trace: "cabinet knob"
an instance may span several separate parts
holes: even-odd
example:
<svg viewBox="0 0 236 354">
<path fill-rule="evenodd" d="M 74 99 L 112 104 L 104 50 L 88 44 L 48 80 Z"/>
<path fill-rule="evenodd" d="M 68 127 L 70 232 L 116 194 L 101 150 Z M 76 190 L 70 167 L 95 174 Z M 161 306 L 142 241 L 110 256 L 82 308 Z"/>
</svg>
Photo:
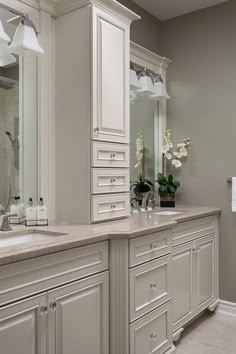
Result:
<svg viewBox="0 0 236 354">
<path fill-rule="evenodd" d="M 116 205 L 115 204 L 111 204 L 111 209 L 115 209 L 116 207 Z"/>
<path fill-rule="evenodd" d="M 43 315 L 47 315 L 48 313 L 48 306 L 44 305 L 42 306 L 41 306 L 40 310 L 40 314 Z"/>
<path fill-rule="evenodd" d="M 150 288 L 152 289 L 156 289 L 157 285 L 154 281 L 153 283 L 150 284 Z"/>
<path fill-rule="evenodd" d="M 115 153 L 111 153 L 110 156 L 111 159 L 115 159 L 116 155 Z"/>
<path fill-rule="evenodd" d="M 55 302 L 51 302 L 49 305 L 49 307 L 51 311 L 55 311 L 57 307 L 57 303 Z"/>
<path fill-rule="evenodd" d="M 93 129 L 95 130 L 93 130 L 95 134 L 98 133 L 99 129 L 97 126 L 96 128 Z"/>
<path fill-rule="evenodd" d="M 150 243 L 150 247 L 152 250 L 156 250 L 156 246 L 153 242 L 151 245 Z"/>
<path fill-rule="evenodd" d="M 116 182 L 116 178 L 111 178 L 110 181 L 111 185 L 112 184 Z"/>
<path fill-rule="evenodd" d="M 155 333 L 153 333 L 150 335 L 151 339 L 155 339 L 154 340 L 157 338 L 157 334 Z"/>
</svg>

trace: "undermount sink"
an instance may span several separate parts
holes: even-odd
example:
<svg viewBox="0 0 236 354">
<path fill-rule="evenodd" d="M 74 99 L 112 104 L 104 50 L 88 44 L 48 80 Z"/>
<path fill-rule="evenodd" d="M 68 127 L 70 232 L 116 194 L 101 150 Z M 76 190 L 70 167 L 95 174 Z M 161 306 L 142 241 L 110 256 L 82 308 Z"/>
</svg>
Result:
<svg viewBox="0 0 236 354">
<path fill-rule="evenodd" d="M 58 236 L 62 236 L 66 234 L 58 233 L 50 233 L 32 232 L 32 231 L 28 233 L 21 233 L 15 234 L 17 233 L 0 236 L 0 248 L 2 247 L 6 247 L 13 246 L 25 243 L 40 241 L 44 241 L 49 240 Z"/>
<path fill-rule="evenodd" d="M 173 211 L 171 211 L 167 210 L 169 211 L 164 211 L 153 213 L 156 215 L 163 215 L 170 216 L 180 214 L 183 212 Z"/>
</svg>

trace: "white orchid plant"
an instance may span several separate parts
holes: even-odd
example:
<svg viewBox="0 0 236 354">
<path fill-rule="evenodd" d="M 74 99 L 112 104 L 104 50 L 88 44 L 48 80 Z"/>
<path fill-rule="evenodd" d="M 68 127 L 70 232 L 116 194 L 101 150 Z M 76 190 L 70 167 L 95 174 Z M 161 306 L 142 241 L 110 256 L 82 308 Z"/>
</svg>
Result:
<svg viewBox="0 0 236 354">
<path fill-rule="evenodd" d="M 131 182 L 130 190 L 132 187 L 136 195 L 136 198 L 139 193 L 140 200 L 142 199 L 142 195 L 140 194 L 148 192 L 153 187 L 153 183 L 149 180 L 145 178 L 145 151 L 143 135 L 140 131 L 138 134 L 137 132 L 136 145 L 136 163 L 134 167 L 136 168 L 140 168 L 141 172 L 138 176 L 136 180 L 132 181 Z"/>
<path fill-rule="evenodd" d="M 172 133 L 170 129 L 165 132 L 164 139 L 164 143 L 161 149 L 163 156 L 163 162 L 168 161 L 170 162 L 172 167 L 178 169 L 182 166 L 183 160 L 189 155 L 187 150 L 190 144 L 190 138 L 183 139 L 183 142 L 177 144 L 175 151 L 174 146 L 172 140 Z M 158 173 L 158 178 L 156 181 L 159 185 L 159 192 L 160 196 L 165 196 L 169 193 L 175 193 L 180 186 L 180 181 L 174 181 L 172 173 L 167 177 L 162 173 Z M 163 164 L 163 166 L 163 172 L 165 169 Z"/>
</svg>

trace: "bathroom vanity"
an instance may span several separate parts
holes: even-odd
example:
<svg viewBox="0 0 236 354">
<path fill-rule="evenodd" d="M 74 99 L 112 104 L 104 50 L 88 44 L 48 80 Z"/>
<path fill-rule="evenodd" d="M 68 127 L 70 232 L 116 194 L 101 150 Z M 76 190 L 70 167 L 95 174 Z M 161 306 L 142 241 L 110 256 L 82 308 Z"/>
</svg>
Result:
<svg viewBox="0 0 236 354">
<path fill-rule="evenodd" d="M 149 352 L 157 354 L 176 352 L 173 340 L 177 339 L 186 324 L 207 308 L 214 310 L 219 299 L 218 280 L 218 215 L 221 210 L 214 208 L 183 208 L 181 213 L 171 217 L 159 215 L 160 209 L 142 213 L 121 221 L 115 221 L 98 225 L 52 226 L 40 228 L 38 232 L 51 234 L 49 238 L 0 248 L 0 342 L 6 353 L 30 354 L 34 353 L 67 354 L 79 349 L 85 354 L 145 354 Z M 24 233 L 29 231 L 22 230 L 17 233 Z"/>
</svg>

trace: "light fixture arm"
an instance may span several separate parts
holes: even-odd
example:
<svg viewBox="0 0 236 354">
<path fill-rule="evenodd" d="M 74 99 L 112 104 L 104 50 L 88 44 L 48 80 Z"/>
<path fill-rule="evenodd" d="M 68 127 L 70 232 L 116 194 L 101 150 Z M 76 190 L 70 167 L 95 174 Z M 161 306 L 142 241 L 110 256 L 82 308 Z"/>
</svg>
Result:
<svg viewBox="0 0 236 354">
<path fill-rule="evenodd" d="M 30 19 L 28 15 L 12 8 L 4 4 L 1 4 L 0 2 L 0 8 L 2 8 L 2 9 L 10 12 L 16 15 L 21 17 L 25 24 L 26 25 L 33 27 L 34 30 L 37 35 L 39 34 L 39 32 L 37 28 L 33 22 Z"/>
</svg>

